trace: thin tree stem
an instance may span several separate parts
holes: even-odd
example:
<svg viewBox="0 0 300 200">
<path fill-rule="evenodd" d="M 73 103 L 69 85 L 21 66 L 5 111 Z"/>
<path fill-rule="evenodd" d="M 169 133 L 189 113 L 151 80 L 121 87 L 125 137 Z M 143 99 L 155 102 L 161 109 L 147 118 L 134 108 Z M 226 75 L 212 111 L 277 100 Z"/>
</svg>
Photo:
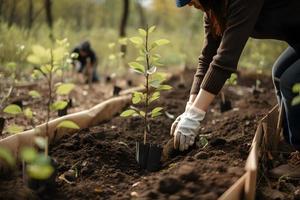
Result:
<svg viewBox="0 0 300 200">
<path fill-rule="evenodd" d="M 148 115 L 149 99 L 149 74 L 146 72 L 148 71 L 150 67 L 149 60 L 148 43 L 148 34 L 149 34 L 148 30 L 148 26 L 147 25 L 146 36 L 146 42 L 145 46 L 146 54 L 146 65 L 147 69 L 145 73 L 146 79 L 146 93 L 145 110 L 145 114 L 144 121 L 145 125 L 144 138 L 144 143 L 145 145 L 147 141 L 148 127 Z"/>
<path fill-rule="evenodd" d="M 46 139 L 45 137 L 46 143 L 45 152 L 45 156 L 48 156 L 48 145 L 49 129 L 50 112 L 50 106 L 52 102 L 52 75 L 54 74 L 52 74 L 54 66 L 53 59 L 53 51 L 51 48 L 50 52 L 51 56 L 50 65 L 50 69 L 48 81 L 48 90 L 49 94 L 47 106 L 47 113 L 46 130 Z"/>
</svg>

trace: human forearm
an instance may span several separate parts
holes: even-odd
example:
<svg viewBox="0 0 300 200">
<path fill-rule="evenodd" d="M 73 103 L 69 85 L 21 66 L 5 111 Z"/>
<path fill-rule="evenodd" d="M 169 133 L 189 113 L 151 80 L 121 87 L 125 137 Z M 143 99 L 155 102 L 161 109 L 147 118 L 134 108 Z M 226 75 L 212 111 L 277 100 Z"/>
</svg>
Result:
<svg viewBox="0 0 300 200">
<path fill-rule="evenodd" d="M 209 92 L 202 89 L 200 89 L 200 93 L 199 91 L 198 95 L 192 95 L 190 96 L 190 100 L 194 98 L 194 100 L 192 106 L 196 107 L 197 108 L 206 112 L 207 112 L 209 105 L 211 104 L 215 97 L 215 95 Z"/>
</svg>

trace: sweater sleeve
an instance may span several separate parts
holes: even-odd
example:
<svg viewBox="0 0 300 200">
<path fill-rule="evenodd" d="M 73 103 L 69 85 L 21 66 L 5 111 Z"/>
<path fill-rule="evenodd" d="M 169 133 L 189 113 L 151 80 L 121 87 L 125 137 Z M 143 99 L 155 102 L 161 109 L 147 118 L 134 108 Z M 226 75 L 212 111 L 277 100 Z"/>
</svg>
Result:
<svg viewBox="0 0 300 200">
<path fill-rule="evenodd" d="M 209 66 L 212 61 L 213 57 L 215 55 L 220 44 L 221 39 L 219 36 L 218 38 L 214 37 L 212 33 L 208 16 L 207 16 L 205 12 L 203 19 L 204 23 L 204 39 L 202 51 L 200 56 L 199 57 L 198 61 L 198 65 L 194 78 L 190 94 L 198 94 L 199 90 L 200 90 L 200 86 L 207 71 Z"/>
<path fill-rule="evenodd" d="M 230 0 L 229 3 L 226 28 L 225 32 L 223 34 L 221 42 L 216 54 L 213 58 L 203 80 L 201 84 L 201 88 L 213 94 L 217 95 L 222 88 L 225 82 L 230 76 L 231 73 L 236 72 L 238 62 L 243 49 L 250 35 L 253 30 L 257 20 L 260 12 L 264 3 L 264 0 Z"/>
</svg>

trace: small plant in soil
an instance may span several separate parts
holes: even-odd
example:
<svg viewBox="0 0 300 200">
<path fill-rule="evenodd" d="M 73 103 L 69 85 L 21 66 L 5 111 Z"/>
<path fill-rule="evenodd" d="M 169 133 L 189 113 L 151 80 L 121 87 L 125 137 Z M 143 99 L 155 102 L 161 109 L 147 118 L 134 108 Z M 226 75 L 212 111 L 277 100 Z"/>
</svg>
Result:
<svg viewBox="0 0 300 200">
<path fill-rule="evenodd" d="M 300 104 L 300 83 L 298 83 L 294 85 L 292 89 L 293 93 L 297 94 L 297 96 L 293 98 L 292 103 L 291 102 L 292 106 L 295 106 Z"/>
<path fill-rule="evenodd" d="M 259 74 L 260 76 L 263 72 L 261 68 L 260 68 L 256 70 L 256 77 L 255 84 L 253 88 L 252 92 L 254 96 L 258 96 L 260 92 L 261 93 L 262 92 L 261 85 L 261 80 L 259 78 Z"/>
<path fill-rule="evenodd" d="M 151 132 L 150 128 L 149 119 L 153 119 L 157 117 L 162 114 L 163 107 L 157 107 L 153 108 L 152 104 L 160 98 L 160 92 L 164 90 L 170 90 L 171 86 L 162 84 L 165 80 L 165 76 L 161 73 L 157 73 L 157 67 L 162 65 L 159 63 L 160 55 L 153 53 L 157 47 L 169 44 L 169 41 L 165 39 L 160 39 L 155 41 L 151 43 L 149 37 L 155 29 L 155 25 L 151 27 L 146 29 L 139 29 L 139 33 L 141 37 L 133 37 L 129 39 L 136 47 L 139 51 L 140 55 L 134 62 L 130 62 L 129 65 L 134 71 L 138 73 L 144 77 L 144 82 L 145 92 L 133 92 L 132 97 L 132 102 L 133 106 L 128 110 L 124 111 L 121 115 L 123 117 L 135 116 L 139 116 L 143 119 L 144 123 L 144 132 L 143 143 L 137 143 L 137 153 L 136 157 L 139 164 L 141 168 L 146 168 L 150 171 L 155 171 L 159 169 L 162 149 L 160 146 L 147 143 L 148 136 Z"/>
<path fill-rule="evenodd" d="M 6 106 L 3 111 L 4 113 L 12 115 L 16 117 L 17 116 L 27 119 L 31 124 L 33 128 L 34 126 L 33 113 L 31 109 L 32 108 L 26 107 L 28 108 L 22 109 L 19 105 L 13 104 L 9 104 L 11 105 Z M 24 131 L 25 127 L 20 125 L 14 124 L 10 124 L 6 129 L 7 132 L 11 134 L 15 134 Z"/>
<path fill-rule="evenodd" d="M 112 42 L 108 44 L 108 48 L 110 52 L 110 53 L 108 56 L 108 63 L 104 66 L 106 66 L 104 70 L 104 74 L 106 74 L 106 82 L 108 83 L 112 81 L 113 81 L 113 83 L 116 87 L 115 78 L 116 74 L 107 74 L 110 73 L 108 69 L 111 68 L 116 69 L 118 69 L 114 71 L 121 72 L 123 69 L 124 71 L 124 54 L 121 50 L 121 46 L 122 47 L 126 46 L 128 42 L 128 38 L 124 37 L 125 38 L 119 38 L 117 42 Z"/>
<path fill-rule="evenodd" d="M 224 92 L 221 92 L 221 99 L 220 106 L 220 110 L 222 113 L 232 109 L 231 101 L 228 99 L 226 99 Z M 234 73 L 230 75 L 232 76 L 227 80 L 225 84 L 228 85 L 235 86 L 237 83 L 237 75 L 238 74 Z"/>
<path fill-rule="evenodd" d="M 0 84 L 0 95 L 2 95 L 4 96 L 0 96 L 1 97 L 0 106 L 0 112 L 2 115 L 5 106 L 9 102 L 15 88 L 16 83 L 18 82 L 17 77 L 17 64 L 14 62 L 10 62 L 5 65 L 3 73 L 0 73 L 0 79 L 6 81 L 1 81 Z M 6 120 L 3 116 L 1 116 L 0 119 L 0 133 L 1 135 L 4 128 Z M 14 103 L 18 103 L 22 104 L 22 102 L 16 102 Z"/>
<path fill-rule="evenodd" d="M 72 56 L 68 52 L 69 43 L 66 38 L 62 40 L 57 40 L 55 46 L 51 48 L 46 48 L 40 45 L 36 45 L 32 47 L 32 54 L 29 55 L 27 59 L 29 62 L 35 65 L 35 68 L 33 76 L 36 78 L 42 78 L 46 81 L 48 88 L 47 102 L 47 106 L 46 129 L 46 139 L 47 141 L 49 128 L 48 123 L 50 119 L 50 111 L 58 111 L 66 113 L 65 109 L 67 109 L 68 103 L 68 97 L 70 92 L 74 89 L 75 85 L 71 83 L 67 83 L 57 82 L 55 84 L 56 77 L 63 76 L 65 70 L 69 68 L 67 67 L 72 61 Z M 73 128 L 79 128 L 75 123 L 70 121 L 66 121 L 59 124 L 60 127 Z M 41 96 L 37 91 L 31 91 L 32 95 Z M 54 99 L 58 99 L 55 102 Z M 47 153 L 47 146 L 46 151 Z"/>
<path fill-rule="evenodd" d="M 28 182 L 28 186 L 33 189 L 41 189 L 41 187 L 45 187 L 45 184 L 53 184 L 54 182 L 54 178 L 53 180 L 49 180 L 50 177 L 55 177 L 53 176 L 52 176 L 55 170 L 53 166 L 52 167 L 52 162 L 51 158 L 47 156 L 44 152 L 40 152 L 35 149 L 36 148 L 30 147 L 24 147 L 21 151 L 21 157 L 23 161 L 23 165 L 22 169 L 23 179 L 24 182 Z M 47 145 L 47 140 L 43 137 L 36 137 L 35 139 L 35 143 L 39 150 L 41 150 L 45 151 L 48 144 Z"/>
<path fill-rule="evenodd" d="M 48 149 L 49 127 L 50 115 L 51 111 L 57 111 L 65 109 L 68 105 L 68 101 L 62 100 L 67 98 L 70 92 L 74 89 L 75 85 L 71 83 L 54 82 L 59 76 L 63 76 L 62 72 L 66 69 L 66 65 L 71 63 L 71 57 L 68 52 L 69 43 L 66 38 L 62 40 L 57 40 L 55 46 L 50 48 L 46 48 L 40 45 L 34 45 L 32 48 L 32 53 L 28 56 L 27 60 L 34 65 L 34 78 L 39 78 L 43 79 L 46 83 L 48 87 L 48 94 L 46 97 L 47 101 L 46 112 L 46 131 L 45 138 L 46 142 L 45 149 L 45 155 L 48 156 Z M 57 127 L 63 127 L 68 128 L 79 129 L 78 125 L 71 121 L 66 120 L 61 122 Z M 31 91 L 31 96 L 42 96 L 36 91 Z M 55 101 L 53 100 L 58 99 Z"/>
</svg>

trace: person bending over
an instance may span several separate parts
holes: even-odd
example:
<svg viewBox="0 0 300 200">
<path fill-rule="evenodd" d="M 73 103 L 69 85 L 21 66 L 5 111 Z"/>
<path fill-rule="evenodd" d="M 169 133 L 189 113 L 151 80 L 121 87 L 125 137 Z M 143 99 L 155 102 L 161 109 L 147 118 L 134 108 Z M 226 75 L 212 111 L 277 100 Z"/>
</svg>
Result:
<svg viewBox="0 0 300 200">
<path fill-rule="evenodd" d="M 77 54 L 73 60 L 73 66 L 74 64 L 76 70 L 78 73 L 82 73 L 85 75 L 86 79 L 86 83 L 92 83 L 97 82 L 99 81 L 99 77 L 97 71 L 97 58 L 95 53 L 91 47 L 90 43 L 87 41 L 84 42 L 74 48 L 72 52 Z"/>
<path fill-rule="evenodd" d="M 291 101 L 297 95 L 292 92 L 293 85 L 300 82 L 300 0 L 176 0 L 177 7 L 182 7 L 187 5 L 192 6 L 204 12 L 204 27 L 205 31 L 204 44 L 199 60 L 199 64 L 195 74 L 189 100 L 186 105 L 186 109 L 184 113 L 177 118 L 172 125 L 171 130 L 171 135 L 174 136 L 174 147 L 178 148 L 182 151 L 188 149 L 194 142 L 195 138 L 199 132 L 201 122 L 205 117 L 208 107 L 222 88 L 226 80 L 230 77 L 231 73 L 236 72 L 238 62 L 242 51 L 249 37 L 260 39 L 275 39 L 287 42 L 289 46 L 282 54 L 274 64 L 272 76 L 279 104 L 283 104 L 285 113 L 283 121 L 284 130 L 283 130 L 286 141 L 294 147 L 297 151 L 293 153 L 289 164 L 283 165 L 272 170 L 274 175 L 279 177 L 287 174 L 294 177 L 300 177 L 300 132 L 300 105 L 296 106 L 291 106 Z"/>
</svg>

